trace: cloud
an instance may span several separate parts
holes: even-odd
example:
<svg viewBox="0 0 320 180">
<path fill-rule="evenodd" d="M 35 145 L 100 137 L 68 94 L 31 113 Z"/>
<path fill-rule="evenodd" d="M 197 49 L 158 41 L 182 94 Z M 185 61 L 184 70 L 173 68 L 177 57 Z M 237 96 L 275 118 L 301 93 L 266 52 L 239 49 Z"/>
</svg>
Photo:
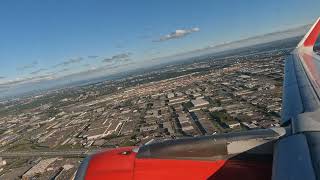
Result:
<svg viewBox="0 0 320 180">
<path fill-rule="evenodd" d="M 107 71 L 108 73 L 112 72 L 114 73 L 132 64 L 134 64 L 135 63 L 131 61 L 127 62 L 126 60 L 121 60 L 121 63 L 106 64 L 98 67 L 87 64 L 89 68 L 83 71 L 64 74 L 63 72 L 71 70 L 68 68 L 66 68 L 59 70 L 55 72 L 47 72 L 47 73 L 43 75 L 39 75 L 23 77 L 18 78 L 1 82 L 0 80 L 0 90 L 3 89 L 11 88 L 20 86 L 20 85 L 36 83 L 44 81 L 53 80 L 61 80 L 69 78 L 70 79 L 81 79 L 85 78 L 96 77 L 104 75 L 105 75 Z M 127 55 L 125 55 L 121 54 L 113 56 L 113 59 L 119 59 L 127 57 L 130 53 L 126 53 Z"/>
<path fill-rule="evenodd" d="M 38 63 L 38 61 L 34 61 L 29 64 L 27 64 L 17 68 L 17 70 L 24 70 L 34 68 Z"/>
<path fill-rule="evenodd" d="M 54 79 L 54 74 L 47 74 L 45 75 L 37 76 L 21 78 L 17 78 L 14 80 L 9 80 L 5 82 L 0 83 L 0 87 L 8 87 L 21 84 L 32 82 L 37 82 L 43 80 L 47 80 Z"/>
<path fill-rule="evenodd" d="M 116 70 L 117 68 L 121 68 L 134 64 L 134 62 L 125 62 L 127 63 L 119 64 L 114 64 L 110 66 L 108 65 L 103 66 L 99 67 L 91 67 L 91 68 L 81 72 L 72 74 L 70 75 L 82 74 L 87 75 L 93 73 L 93 74 L 96 73 L 106 72 L 106 70 Z"/>
<path fill-rule="evenodd" d="M 104 65 L 96 67 L 91 65 L 91 67 L 85 70 L 79 72 L 75 72 L 70 74 L 55 78 L 56 80 L 61 79 L 65 79 L 63 80 L 70 79 L 74 80 L 77 79 L 88 79 L 90 78 L 104 76 L 108 74 L 109 73 L 114 74 L 112 73 L 116 73 L 122 70 L 128 66 L 129 66 L 136 63 L 133 62 L 131 62 L 133 61 L 127 62 L 120 64 Z"/>
<path fill-rule="evenodd" d="M 129 61 L 130 59 L 130 57 L 132 53 L 123 53 L 115 55 L 110 58 L 105 58 L 101 61 L 105 63 L 118 62 Z"/>
<path fill-rule="evenodd" d="M 90 55 L 92 56 L 86 56 L 91 59 L 95 59 L 99 57 L 100 56 L 94 55 Z"/>
<path fill-rule="evenodd" d="M 0 81 L 3 77 L 3 79 L 0 83 L 0 88 L 6 88 L 17 87 L 24 84 L 35 83 L 43 81 L 52 80 L 62 79 L 66 77 L 73 77 L 80 76 L 82 77 L 102 75 L 107 72 L 114 71 L 120 68 L 128 66 L 133 63 L 130 58 L 132 53 L 129 52 L 117 54 L 109 58 L 106 58 L 103 60 L 104 64 L 100 66 L 94 66 L 88 63 L 84 63 L 84 59 L 82 57 L 78 58 L 73 58 L 55 65 L 56 69 L 50 72 L 50 68 L 42 68 L 35 70 L 29 74 L 29 76 L 21 77 L 14 79 L 6 80 L 4 79 L 8 77 L 5 77 L 0 76 Z M 87 67 L 86 70 L 78 72 L 71 72 L 71 66 L 67 66 L 70 65 L 76 64 L 81 62 L 80 66 L 84 66 Z M 33 65 L 37 65 L 37 62 L 34 62 Z"/>
<path fill-rule="evenodd" d="M 0 80 L 1 79 L 7 78 L 4 76 L 0 76 Z"/>
<path fill-rule="evenodd" d="M 170 32 L 172 33 L 163 36 L 156 40 L 153 40 L 153 42 L 160 42 L 169 40 L 173 39 L 177 39 L 182 38 L 192 33 L 200 31 L 200 28 L 196 27 L 189 29 L 178 29 L 174 31 L 176 32 Z"/>
<path fill-rule="evenodd" d="M 83 58 L 81 57 L 77 57 L 79 58 L 72 58 L 68 60 L 61 63 L 55 65 L 54 67 L 57 68 L 55 67 L 67 66 L 72 64 L 76 64 L 82 62 L 83 60 Z"/>
<path fill-rule="evenodd" d="M 59 69 L 58 73 L 69 71 L 69 69 L 68 68 L 65 68 L 60 70 Z"/>
<path fill-rule="evenodd" d="M 0 87 L 0 93 L 4 93 L 9 91 L 9 89 L 7 88 L 5 89 L 1 89 Z"/>
<path fill-rule="evenodd" d="M 118 49 L 123 49 L 125 46 L 122 44 L 117 44 L 115 47 Z"/>
<path fill-rule="evenodd" d="M 47 70 L 48 69 L 42 68 L 40 69 L 39 69 L 30 73 L 31 75 L 35 75 Z"/>
</svg>

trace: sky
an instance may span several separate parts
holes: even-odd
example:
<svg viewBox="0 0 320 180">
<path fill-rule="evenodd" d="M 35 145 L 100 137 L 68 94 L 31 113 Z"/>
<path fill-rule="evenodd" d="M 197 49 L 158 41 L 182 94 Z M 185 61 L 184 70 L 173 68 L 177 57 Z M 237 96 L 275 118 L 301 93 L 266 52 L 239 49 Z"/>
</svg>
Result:
<svg viewBox="0 0 320 180">
<path fill-rule="evenodd" d="M 74 0 L 1 0 L 0 5 L 0 95 L 13 89 L 21 88 L 21 84 L 28 84 L 71 76 L 95 77 L 129 70 L 145 66 L 157 59 L 164 57 L 250 37 L 267 33 L 284 30 L 312 23 L 319 16 L 320 0 L 314 0 L 258 0 L 254 1 L 250 0 L 235 1 L 231 0 L 147 0 L 128 1 L 120 0 L 92 0 L 88 1 Z"/>
</svg>

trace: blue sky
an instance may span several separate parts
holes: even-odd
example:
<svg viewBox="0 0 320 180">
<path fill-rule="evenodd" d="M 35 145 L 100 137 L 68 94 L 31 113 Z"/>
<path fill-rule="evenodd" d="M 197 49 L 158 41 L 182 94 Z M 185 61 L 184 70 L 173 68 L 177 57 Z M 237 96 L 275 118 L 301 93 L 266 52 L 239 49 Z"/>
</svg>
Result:
<svg viewBox="0 0 320 180">
<path fill-rule="evenodd" d="M 320 0 L 270 0 L 266 1 L 260 0 L 253 1 L 249 0 L 236 1 L 232 0 L 149 0 L 128 1 L 116 0 L 93 0 L 89 1 L 73 0 L 66 1 L 62 0 L 2 0 L 0 6 L 0 86 L 7 88 L 17 84 L 52 79 L 76 73 L 91 76 L 110 74 L 145 65 L 155 58 L 171 55 L 222 43 L 276 31 L 283 30 L 311 23 L 319 16 Z"/>
</svg>

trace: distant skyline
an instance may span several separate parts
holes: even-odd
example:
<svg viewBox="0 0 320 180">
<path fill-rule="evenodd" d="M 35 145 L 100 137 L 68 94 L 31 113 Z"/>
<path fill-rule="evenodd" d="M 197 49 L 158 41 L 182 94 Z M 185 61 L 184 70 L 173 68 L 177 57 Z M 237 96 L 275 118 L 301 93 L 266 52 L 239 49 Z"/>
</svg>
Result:
<svg viewBox="0 0 320 180">
<path fill-rule="evenodd" d="M 158 1 L 142 0 L 138 1 L 122 0 L 107 1 L 99 0 L 87 1 L 39 0 L 27 1 L 5 0 L 0 2 L 0 94 L 22 87 L 21 84 L 28 84 L 60 78 L 72 75 L 80 75 L 84 78 L 101 76 L 134 69 L 156 63 L 155 59 L 161 61 L 161 57 L 169 56 L 194 50 L 273 32 L 281 31 L 313 23 L 319 15 L 320 1 L 316 0 L 286 0 L 280 1 L 274 0 L 264 1 L 260 0 L 256 1 L 245 0 L 241 1 L 223 0 L 214 1 L 208 0 L 199 1 L 195 0 L 168 0 Z"/>
</svg>

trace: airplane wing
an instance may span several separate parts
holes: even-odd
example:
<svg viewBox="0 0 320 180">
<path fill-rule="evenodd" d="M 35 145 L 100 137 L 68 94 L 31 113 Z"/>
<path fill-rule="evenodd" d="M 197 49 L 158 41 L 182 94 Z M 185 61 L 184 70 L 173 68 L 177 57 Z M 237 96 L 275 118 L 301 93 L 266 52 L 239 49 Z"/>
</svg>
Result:
<svg viewBox="0 0 320 180">
<path fill-rule="evenodd" d="M 319 107 L 320 85 L 320 59 L 313 51 L 313 47 L 319 35 L 320 28 L 319 18 L 285 62 L 285 72 L 283 100 L 282 127 L 241 132 L 180 139 L 148 144 L 138 147 L 126 147 L 105 151 L 89 156 L 83 160 L 75 176 L 76 180 L 89 179 L 167 179 L 206 179 L 215 180 L 244 179 L 248 180 L 255 179 L 272 179 L 276 180 L 291 179 L 315 179 L 320 178 L 320 112 Z"/>
<path fill-rule="evenodd" d="M 315 179 L 320 178 L 320 112 L 319 108 L 320 86 L 320 58 L 313 50 L 315 44 L 320 34 L 320 17 L 297 46 L 297 47 L 285 61 L 285 73 L 282 112 L 282 125 L 285 126 L 290 127 L 290 131 L 285 138 L 279 140 L 275 147 L 273 167 L 273 179 Z"/>
</svg>

